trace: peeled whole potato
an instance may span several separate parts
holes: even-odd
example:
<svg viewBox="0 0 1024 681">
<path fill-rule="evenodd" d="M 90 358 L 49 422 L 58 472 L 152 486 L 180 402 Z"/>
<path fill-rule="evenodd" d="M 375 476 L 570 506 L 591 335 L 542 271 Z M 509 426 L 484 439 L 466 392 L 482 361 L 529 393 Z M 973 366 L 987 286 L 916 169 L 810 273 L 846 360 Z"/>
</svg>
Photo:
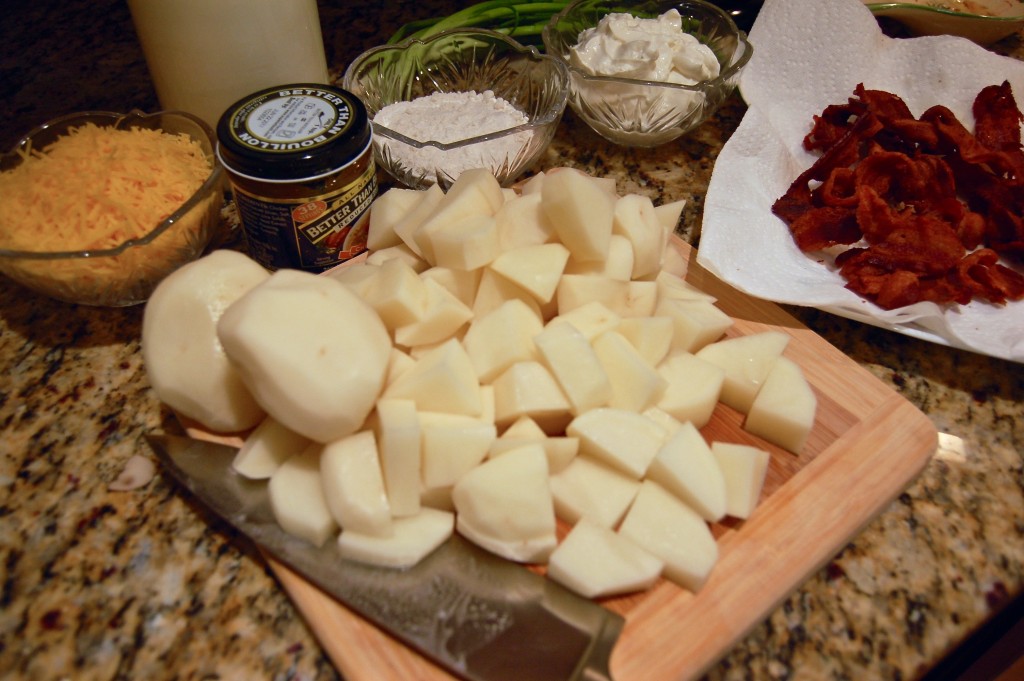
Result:
<svg viewBox="0 0 1024 681">
<path fill-rule="evenodd" d="M 362 426 L 373 407 L 384 383 L 393 344 L 385 327 L 372 308 L 337 280 L 297 270 L 280 270 L 225 310 L 216 329 L 226 352 L 257 401 L 280 423 L 316 442 L 327 443 L 352 434 Z"/>
<path fill-rule="evenodd" d="M 212 431 L 224 433 L 242 431 L 257 425 L 265 414 L 227 357 L 216 333 L 216 326 L 224 310 L 236 300 L 271 276 L 263 267 L 239 252 L 228 250 L 218 250 L 175 271 L 160 283 L 145 307 L 141 338 L 143 359 L 149 380 L 159 399 L 178 413 L 196 421 Z"/>
</svg>

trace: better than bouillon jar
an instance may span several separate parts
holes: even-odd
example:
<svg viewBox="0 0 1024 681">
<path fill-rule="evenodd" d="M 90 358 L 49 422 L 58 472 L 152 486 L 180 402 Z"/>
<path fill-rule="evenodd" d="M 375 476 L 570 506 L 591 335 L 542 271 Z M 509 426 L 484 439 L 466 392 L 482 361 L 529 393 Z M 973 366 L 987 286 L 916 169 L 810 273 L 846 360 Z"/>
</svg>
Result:
<svg viewBox="0 0 1024 681">
<path fill-rule="evenodd" d="M 261 90 L 231 105 L 218 121 L 218 157 L 227 171 L 250 257 L 269 269 L 294 268 L 319 273 L 366 250 L 369 208 L 377 193 L 376 171 L 371 144 L 371 127 L 365 107 L 354 95 L 340 88 L 316 84 L 294 84 Z"/>
</svg>

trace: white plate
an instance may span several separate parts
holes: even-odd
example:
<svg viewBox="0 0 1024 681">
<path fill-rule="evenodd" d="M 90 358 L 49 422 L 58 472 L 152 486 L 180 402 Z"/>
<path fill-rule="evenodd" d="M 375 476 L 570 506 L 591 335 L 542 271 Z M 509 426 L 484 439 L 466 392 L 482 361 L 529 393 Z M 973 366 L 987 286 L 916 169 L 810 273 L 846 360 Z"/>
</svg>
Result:
<svg viewBox="0 0 1024 681">
<path fill-rule="evenodd" d="M 828 104 L 847 101 L 858 83 L 899 94 L 917 116 L 934 103 L 946 105 L 971 130 L 974 122 L 970 110 L 976 94 L 985 86 L 1009 80 L 1019 106 L 1024 105 L 1024 62 L 996 55 L 962 38 L 943 36 L 896 40 L 884 37 L 870 11 L 858 0 L 767 0 L 751 33 L 755 54 L 742 78 L 741 91 L 750 108 L 716 161 L 705 204 L 698 261 L 729 284 L 749 294 L 777 302 L 810 306 L 923 339 L 1024 363 L 1024 300 L 1001 307 L 979 302 L 942 309 L 928 302 L 887 312 L 846 289 L 838 273 L 797 249 L 785 224 L 771 213 L 772 203 L 785 192 L 794 178 L 817 158 L 804 150 L 801 144 L 814 116 Z"/>
</svg>

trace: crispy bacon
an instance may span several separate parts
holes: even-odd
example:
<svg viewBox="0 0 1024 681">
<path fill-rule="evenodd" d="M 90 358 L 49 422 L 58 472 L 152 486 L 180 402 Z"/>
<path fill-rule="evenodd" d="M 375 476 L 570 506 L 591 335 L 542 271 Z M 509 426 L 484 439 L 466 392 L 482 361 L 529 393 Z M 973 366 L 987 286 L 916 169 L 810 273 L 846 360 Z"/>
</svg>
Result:
<svg viewBox="0 0 1024 681">
<path fill-rule="evenodd" d="M 802 173 L 773 205 L 773 212 L 786 222 L 798 246 L 807 253 L 841 245 L 851 246 L 837 256 L 836 263 L 849 288 L 889 310 L 925 300 L 943 304 L 965 304 L 976 298 L 997 304 L 1024 299 L 1024 275 L 999 262 L 1000 257 L 1024 261 L 1024 156 L 1020 128 L 1024 116 L 1018 108 L 1008 82 L 983 88 L 972 105 L 977 131 L 970 133 L 947 107 L 936 104 L 915 120 L 905 102 L 894 94 L 858 85 L 846 103 L 827 106 L 815 119 L 803 143 L 808 150 L 822 152 L 816 163 Z"/>
</svg>

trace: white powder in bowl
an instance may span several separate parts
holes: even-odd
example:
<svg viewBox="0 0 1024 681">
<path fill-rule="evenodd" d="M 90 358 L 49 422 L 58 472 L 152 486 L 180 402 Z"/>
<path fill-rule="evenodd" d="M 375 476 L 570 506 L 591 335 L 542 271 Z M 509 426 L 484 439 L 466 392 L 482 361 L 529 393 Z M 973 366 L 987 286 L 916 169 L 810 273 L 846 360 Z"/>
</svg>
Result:
<svg viewBox="0 0 1024 681">
<path fill-rule="evenodd" d="M 447 143 L 496 132 L 528 123 L 529 119 L 523 112 L 490 91 L 470 92 L 439 92 L 412 100 L 399 102 L 384 107 L 373 117 L 373 122 L 417 141 Z M 433 146 L 417 148 L 392 139 L 380 139 L 385 148 L 384 154 L 391 157 L 398 166 L 413 175 L 436 180 L 436 169 L 453 178 L 465 170 L 481 167 L 497 170 L 514 159 L 530 143 L 533 133 L 527 130 L 490 140 L 445 151 Z"/>
</svg>

